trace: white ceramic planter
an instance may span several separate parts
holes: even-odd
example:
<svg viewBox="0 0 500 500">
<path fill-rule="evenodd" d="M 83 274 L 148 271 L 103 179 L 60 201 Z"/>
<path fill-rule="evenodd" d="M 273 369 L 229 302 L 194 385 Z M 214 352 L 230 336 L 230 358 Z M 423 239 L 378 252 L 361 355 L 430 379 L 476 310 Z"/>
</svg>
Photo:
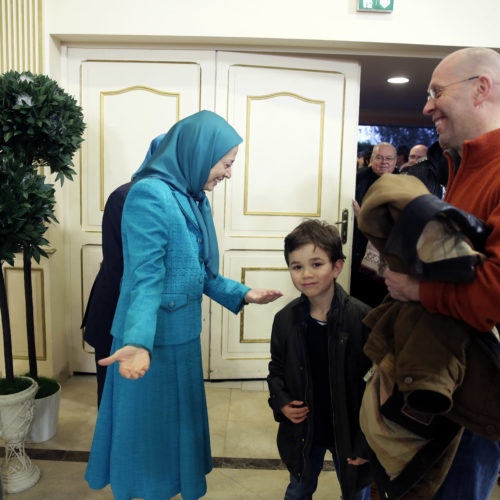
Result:
<svg viewBox="0 0 500 500">
<path fill-rule="evenodd" d="M 26 490 L 38 482 L 40 475 L 38 467 L 32 463 L 25 451 L 24 442 L 32 421 L 34 408 L 34 397 L 38 389 L 38 385 L 32 378 L 32 383 L 30 387 L 16 394 L 0 396 L 0 434 L 5 442 L 5 458 L 2 465 L 1 473 L 4 492 L 9 493 L 15 493 Z"/>
<path fill-rule="evenodd" d="M 40 443 L 49 440 L 56 434 L 59 412 L 60 397 L 61 391 L 61 387 L 60 384 L 57 392 L 44 398 L 34 400 L 34 415 L 31 427 L 27 434 L 25 441 L 29 443 Z"/>
</svg>

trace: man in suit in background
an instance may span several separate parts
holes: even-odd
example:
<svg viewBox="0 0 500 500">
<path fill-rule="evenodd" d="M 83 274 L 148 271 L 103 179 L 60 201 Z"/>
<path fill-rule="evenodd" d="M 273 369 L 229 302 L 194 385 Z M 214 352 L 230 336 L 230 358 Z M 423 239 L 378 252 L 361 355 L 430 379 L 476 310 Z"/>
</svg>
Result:
<svg viewBox="0 0 500 500">
<path fill-rule="evenodd" d="M 355 200 L 352 201 L 355 218 L 354 225 L 351 270 L 351 281 L 350 294 L 369 305 L 374 307 L 380 304 L 387 292 L 383 279 L 377 276 L 373 276 L 361 266 L 367 247 L 368 241 L 363 234 L 359 231 L 357 223 L 357 218 L 363 198 L 371 185 L 381 176 L 386 174 L 399 173 L 396 169 L 397 152 L 395 147 L 391 144 L 386 142 L 381 142 L 374 147 L 370 161 L 370 166 L 361 168 L 357 173 L 356 178 L 356 183 Z"/>
<path fill-rule="evenodd" d="M 102 223 L 102 245 L 103 259 L 90 293 L 87 306 L 82 323 L 81 328 L 85 328 L 83 339 L 94 348 L 96 366 L 98 407 L 100 404 L 107 368 L 98 364 L 99 360 L 109 356 L 113 338 L 110 333 L 120 289 L 120 284 L 123 272 L 123 253 L 121 233 L 121 221 L 124 203 L 132 182 L 128 182 L 115 189 L 110 195 L 105 206 Z M 148 161 L 165 135 L 163 134 L 153 139 L 144 161 Z"/>
<path fill-rule="evenodd" d="M 102 244 L 103 260 L 91 290 L 82 325 L 85 329 L 84 334 L 84 340 L 94 348 L 96 365 L 98 404 L 100 404 L 106 373 L 107 367 L 100 366 L 97 362 L 109 355 L 113 338 L 110 333 L 119 294 L 121 277 L 123 273 L 123 259 L 121 233 L 121 219 L 124 203 L 132 182 L 120 186 L 112 192 L 106 203 L 102 223 Z"/>
<path fill-rule="evenodd" d="M 422 159 L 424 159 L 427 155 L 428 147 L 422 144 L 417 144 L 412 147 L 409 152 L 408 161 L 401 166 L 398 170 L 402 171 L 409 166 L 413 165 Z"/>
</svg>

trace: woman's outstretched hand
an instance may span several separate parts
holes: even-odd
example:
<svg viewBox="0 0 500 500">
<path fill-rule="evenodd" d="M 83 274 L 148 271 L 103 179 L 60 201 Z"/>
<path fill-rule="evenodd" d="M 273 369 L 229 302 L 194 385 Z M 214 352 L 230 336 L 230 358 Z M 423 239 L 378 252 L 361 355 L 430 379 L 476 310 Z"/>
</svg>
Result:
<svg viewBox="0 0 500 500">
<path fill-rule="evenodd" d="M 130 345 L 127 345 L 114 352 L 111 356 L 102 359 L 97 362 L 102 366 L 107 366 L 117 361 L 119 362 L 119 372 L 123 377 L 131 379 L 137 379 L 144 376 L 150 365 L 150 356 L 148 350 L 143 348 Z"/>
<path fill-rule="evenodd" d="M 243 299 L 248 303 L 262 304 L 266 304 L 275 300 L 283 295 L 281 291 L 276 290 L 258 289 L 250 289 L 247 293 Z"/>
</svg>

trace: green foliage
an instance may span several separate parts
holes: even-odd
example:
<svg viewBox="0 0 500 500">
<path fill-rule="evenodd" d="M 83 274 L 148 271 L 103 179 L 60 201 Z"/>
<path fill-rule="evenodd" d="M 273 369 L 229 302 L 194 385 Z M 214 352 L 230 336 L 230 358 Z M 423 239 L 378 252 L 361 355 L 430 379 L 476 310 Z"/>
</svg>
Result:
<svg viewBox="0 0 500 500">
<path fill-rule="evenodd" d="M 361 153 L 373 146 L 369 141 L 365 141 L 361 142 L 358 142 L 357 147 L 357 152 L 360 153 Z"/>
<path fill-rule="evenodd" d="M 48 167 L 62 185 L 64 178 L 73 179 L 72 157 L 81 143 L 85 126 L 81 109 L 73 98 L 62 90 L 55 81 L 44 75 L 34 75 L 29 72 L 10 71 L 0 76 L 0 261 L 5 261 L 12 265 L 15 253 L 22 251 L 39 262 L 41 256 L 47 256 L 41 246 L 49 244 L 43 236 L 50 221 L 57 221 L 54 215 L 55 198 L 54 185 L 45 183 L 45 177 L 37 173 L 37 167 Z"/>
<path fill-rule="evenodd" d="M 403 127 L 381 126 L 377 126 L 378 132 L 383 141 L 389 142 L 395 146 L 406 145 L 409 149 L 416 144 L 422 144 L 429 146 L 437 140 L 437 135 L 434 127 Z"/>
<path fill-rule="evenodd" d="M 44 75 L 34 75 L 29 72 L 18 73 L 12 70 L 0 76 L 0 148 L 1 154 L 11 155 L 25 165 L 48 166 L 52 173 L 57 173 L 56 181 L 64 182 L 64 178 L 72 179 L 75 172 L 72 168 L 72 157 L 82 141 L 82 136 L 85 126 L 81 109 L 76 103 L 75 99 L 63 91 L 56 82 Z"/>
<path fill-rule="evenodd" d="M 34 377 L 28 373 L 24 376 L 33 378 L 38 384 L 39 388 L 35 396 L 35 399 L 40 399 L 54 394 L 58 391 L 60 387 L 59 383 L 55 380 L 50 378 L 41 376 Z"/>
<path fill-rule="evenodd" d="M 22 206 L 18 211 L 17 201 L 19 197 L 19 190 L 17 187 L 23 174 L 10 167 L 12 161 L 0 156 L 0 257 L 0 261 L 7 261 L 10 265 L 14 265 L 14 254 L 18 252 L 22 251 L 22 238 L 19 233 L 19 231 L 24 221 L 19 219 L 17 216 L 22 210 Z"/>
<path fill-rule="evenodd" d="M 0 379 L 0 395 L 7 395 L 16 393 L 21 392 L 31 386 L 31 381 L 25 378 L 19 377 L 14 377 L 12 380 L 5 378 Z"/>
<path fill-rule="evenodd" d="M 363 132 L 362 137 L 370 136 L 369 141 L 364 140 L 374 145 L 380 142 L 388 142 L 397 147 L 404 144 L 410 148 L 417 144 L 422 144 L 429 146 L 437 140 L 437 134 L 434 127 L 414 127 L 392 126 L 381 126 L 360 126 L 360 133 Z"/>
<path fill-rule="evenodd" d="M 0 260 L 6 260 L 10 265 L 14 265 L 14 253 L 21 251 L 27 251 L 30 258 L 32 257 L 39 263 L 41 255 L 46 256 L 45 251 L 40 247 L 49 243 L 43 236 L 50 221 L 57 221 L 54 215 L 55 197 L 55 191 L 52 184 L 45 184 L 45 177 L 38 174 L 35 169 L 20 164 L 18 160 L 6 155 L 0 155 Z"/>
<path fill-rule="evenodd" d="M 56 82 L 44 75 L 34 75 L 29 72 L 21 73 L 10 71 L 0 76 L 0 272 L 4 260 L 13 266 L 15 253 L 23 251 L 24 263 L 28 346 L 30 365 L 36 367 L 36 356 L 32 313 L 31 268 L 31 257 L 39 262 L 41 256 L 47 256 L 41 247 L 49 243 L 44 237 L 49 222 L 57 221 L 54 214 L 55 193 L 53 184 L 45 184 L 45 177 L 38 173 L 38 167 L 48 167 L 62 185 L 65 178 L 72 180 L 74 174 L 72 158 L 81 143 L 85 126 L 81 109 L 76 103 L 75 99 L 63 91 Z M 6 294 L 2 292 L 0 296 L 4 342 L 4 353 L 7 378 L 13 378 L 10 330 Z"/>
</svg>

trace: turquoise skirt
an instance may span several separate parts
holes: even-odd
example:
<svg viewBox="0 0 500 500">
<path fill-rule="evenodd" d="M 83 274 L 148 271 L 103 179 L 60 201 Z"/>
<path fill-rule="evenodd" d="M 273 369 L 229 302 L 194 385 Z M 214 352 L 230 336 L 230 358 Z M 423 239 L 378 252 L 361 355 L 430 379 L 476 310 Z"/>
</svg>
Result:
<svg viewBox="0 0 500 500">
<path fill-rule="evenodd" d="M 110 483 L 114 497 L 118 500 L 129 500 L 133 498 L 142 498 L 146 500 L 164 500 L 181 493 L 183 500 L 196 500 L 206 493 L 206 475 L 212 468 L 207 409 L 202 369 L 200 337 L 184 344 L 169 346 L 155 346 L 149 370 L 143 378 L 135 380 L 126 379 L 119 374 L 117 362 L 108 368 L 104 390 L 85 476 L 91 488 L 100 490 Z M 122 347 L 122 340 L 114 339 L 112 352 Z"/>
</svg>

